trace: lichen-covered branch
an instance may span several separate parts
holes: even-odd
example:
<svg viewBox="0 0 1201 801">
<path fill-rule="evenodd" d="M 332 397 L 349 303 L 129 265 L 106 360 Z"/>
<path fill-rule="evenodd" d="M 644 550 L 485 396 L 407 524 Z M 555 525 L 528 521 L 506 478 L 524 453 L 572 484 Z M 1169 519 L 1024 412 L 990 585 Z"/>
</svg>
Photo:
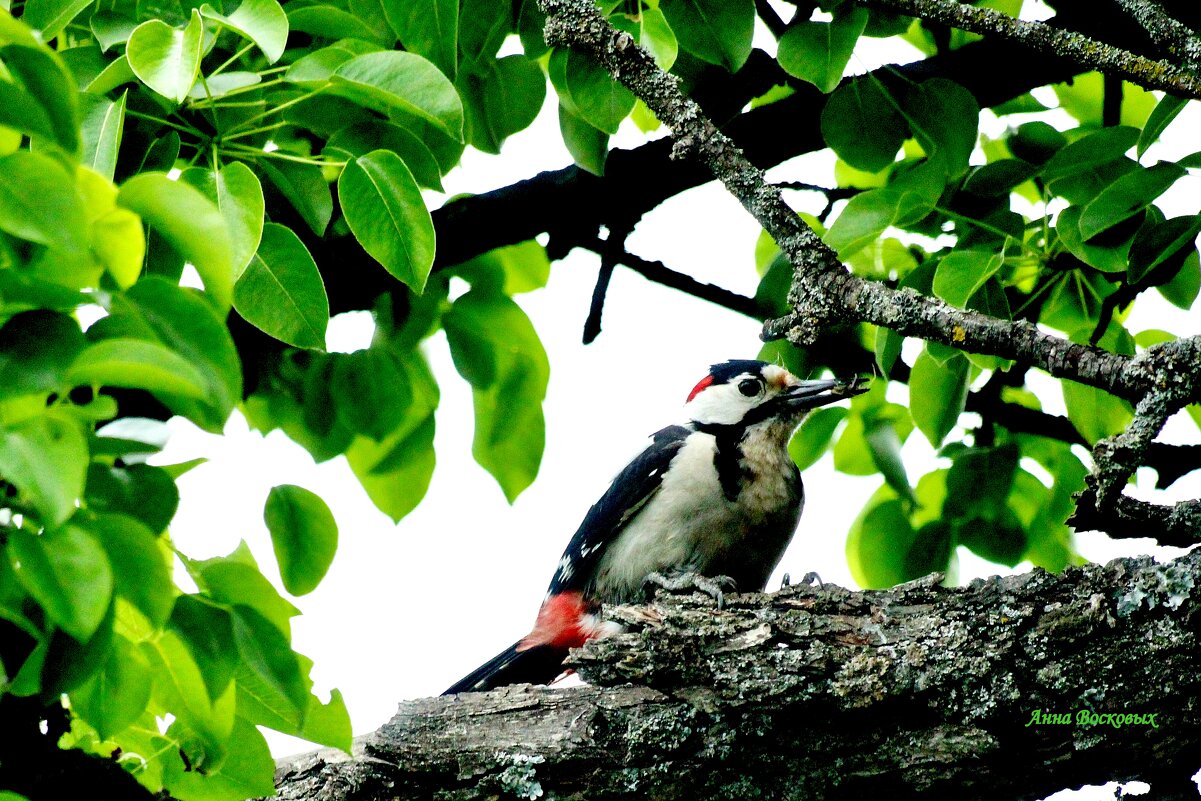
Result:
<svg viewBox="0 0 1201 801">
<path fill-rule="evenodd" d="M 1140 25 L 1157 44 L 1171 54 L 1188 62 L 1193 70 L 1201 69 L 1201 37 L 1179 21 L 1168 15 L 1157 0 L 1116 0 L 1118 4 Z"/>
<path fill-rule="evenodd" d="M 1152 60 L 1074 32 L 1040 22 L 1021 20 L 991 9 L 973 6 L 948 0 L 865 0 L 870 4 L 888 8 L 978 34 L 1001 37 L 1021 44 L 1035 51 L 1070 58 L 1085 66 L 1148 88 L 1161 90 L 1192 98 L 1201 98 L 1201 81 L 1195 73 L 1166 62 Z"/>
<path fill-rule="evenodd" d="M 439 798 L 448 801 L 510 797 L 609 798 L 772 799 L 942 796 L 969 799 L 1033 798 L 1085 783 L 1142 779 L 1158 785 L 1192 775 L 1201 762 L 1201 677 L 1196 670 L 1201 596 L 1201 554 L 1193 553 L 1164 566 L 1145 558 L 1068 569 L 1062 575 L 1034 572 L 950 590 L 929 579 L 884 591 L 852 592 L 835 586 L 794 586 L 773 594 L 732 595 L 721 612 L 699 596 L 658 599 L 653 606 L 610 609 L 631 633 L 590 643 L 573 661 L 592 686 L 561 689 L 517 687 L 492 692 L 403 702 L 393 721 L 358 742 L 353 759 L 322 752 L 286 761 L 276 775 L 281 798 L 296 801 Z"/>
</svg>

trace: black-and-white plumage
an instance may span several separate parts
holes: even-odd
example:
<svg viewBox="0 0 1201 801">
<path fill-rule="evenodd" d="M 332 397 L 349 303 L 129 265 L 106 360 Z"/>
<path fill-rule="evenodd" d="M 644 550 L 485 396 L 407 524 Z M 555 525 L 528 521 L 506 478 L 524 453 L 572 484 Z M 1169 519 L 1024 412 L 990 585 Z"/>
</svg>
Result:
<svg viewBox="0 0 1201 801">
<path fill-rule="evenodd" d="M 523 682 L 547 683 L 560 674 L 567 651 L 590 638 L 614 632 L 616 627 L 599 619 L 600 604 L 639 601 L 647 575 L 691 573 L 732 578 L 739 590 L 762 590 L 797 528 L 804 498 L 799 472 L 786 450 L 790 437 L 808 410 L 863 392 L 856 382 L 800 381 L 782 367 L 758 361 L 736 360 L 714 365 L 687 397 L 685 424 L 668 426 L 653 435 L 651 444 L 619 473 L 603 496 L 591 507 L 559 560 L 532 632 L 448 689 L 447 694 Z"/>
</svg>

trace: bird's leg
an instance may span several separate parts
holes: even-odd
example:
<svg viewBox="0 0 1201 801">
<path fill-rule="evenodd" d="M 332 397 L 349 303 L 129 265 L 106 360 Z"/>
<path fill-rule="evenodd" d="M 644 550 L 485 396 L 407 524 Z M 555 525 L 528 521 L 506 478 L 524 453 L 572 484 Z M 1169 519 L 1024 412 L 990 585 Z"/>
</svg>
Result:
<svg viewBox="0 0 1201 801">
<path fill-rule="evenodd" d="M 643 581 L 643 588 L 650 598 L 652 588 L 660 588 L 673 593 L 687 590 L 697 590 L 713 598 L 719 611 L 724 607 L 724 590 L 734 590 L 737 583 L 728 576 L 717 576 L 709 577 L 691 571 L 666 574 L 654 572 L 646 576 Z"/>
</svg>

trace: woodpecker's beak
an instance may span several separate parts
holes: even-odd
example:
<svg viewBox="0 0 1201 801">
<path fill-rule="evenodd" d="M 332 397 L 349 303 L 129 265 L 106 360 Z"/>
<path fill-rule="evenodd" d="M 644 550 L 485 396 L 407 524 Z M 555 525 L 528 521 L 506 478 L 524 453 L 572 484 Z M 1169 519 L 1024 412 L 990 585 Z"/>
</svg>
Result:
<svg viewBox="0 0 1201 801">
<path fill-rule="evenodd" d="M 801 381 L 793 386 L 786 392 L 777 399 L 791 408 L 800 409 L 813 409 L 864 393 L 868 390 L 869 379 L 857 376 L 848 382 L 835 380 Z"/>
</svg>

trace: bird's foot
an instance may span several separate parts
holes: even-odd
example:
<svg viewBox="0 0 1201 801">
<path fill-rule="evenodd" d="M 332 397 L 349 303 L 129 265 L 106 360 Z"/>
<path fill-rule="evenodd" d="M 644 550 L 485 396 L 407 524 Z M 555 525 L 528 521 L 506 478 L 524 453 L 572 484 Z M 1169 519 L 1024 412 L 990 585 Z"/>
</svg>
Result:
<svg viewBox="0 0 1201 801">
<path fill-rule="evenodd" d="M 736 582 L 728 576 L 717 576 L 709 577 L 693 572 L 674 573 L 670 576 L 654 571 L 643 579 L 643 589 L 650 598 L 654 589 L 663 589 L 673 593 L 688 590 L 696 590 L 706 594 L 713 598 L 719 611 L 724 607 L 724 591 L 736 589 Z"/>
</svg>

